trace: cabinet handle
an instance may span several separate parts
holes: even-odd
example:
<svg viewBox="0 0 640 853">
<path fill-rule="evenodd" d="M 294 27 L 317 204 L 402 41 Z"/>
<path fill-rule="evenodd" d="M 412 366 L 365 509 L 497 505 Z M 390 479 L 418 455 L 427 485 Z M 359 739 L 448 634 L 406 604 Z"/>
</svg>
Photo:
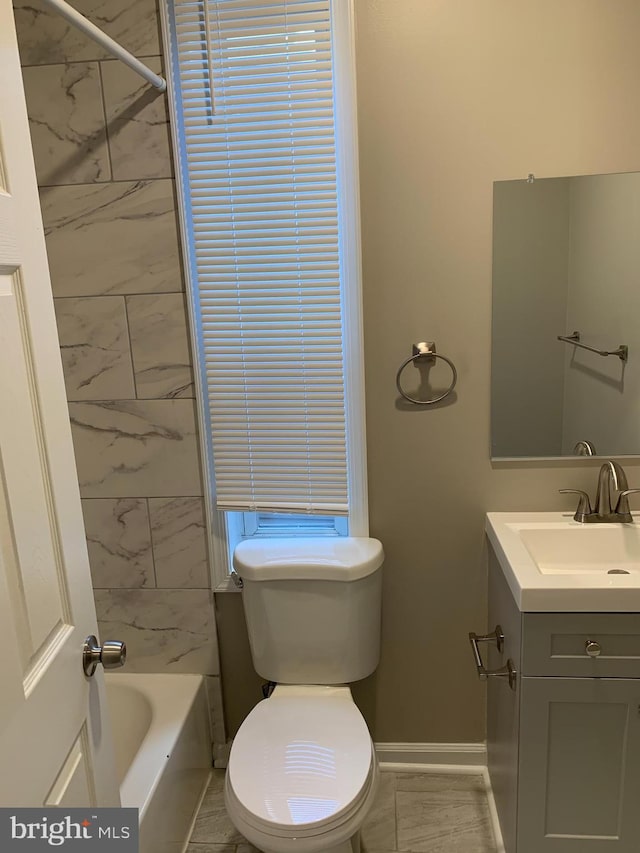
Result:
<svg viewBox="0 0 640 853">
<path fill-rule="evenodd" d="M 495 642 L 498 652 L 502 652 L 504 648 L 504 642 L 505 638 L 501 626 L 498 624 L 493 632 L 483 635 L 478 635 L 474 633 L 469 633 L 469 639 L 474 645 L 474 649 L 477 650 L 477 643 L 482 642 Z"/>
<path fill-rule="evenodd" d="M 509 686 L 512 690 L 516 690 L 517 674 L 512 660 L 508 659 L 506 663 L 498 669 L 492 670 L 487 670 L 483 663 L 479 647 L 479 642 L 496 642 L 498 651 L 502 651 L 504 647 L 504 635 L 500 626 L 498 625 L 493 633 L 482 635 L 478 635 L 473 632 L 469 632 L 469 639 L 472 649 L 476 668 L 479 678 L 484 679 L 491 677 L 497 677 L 508 678 Z"/>
</svg>

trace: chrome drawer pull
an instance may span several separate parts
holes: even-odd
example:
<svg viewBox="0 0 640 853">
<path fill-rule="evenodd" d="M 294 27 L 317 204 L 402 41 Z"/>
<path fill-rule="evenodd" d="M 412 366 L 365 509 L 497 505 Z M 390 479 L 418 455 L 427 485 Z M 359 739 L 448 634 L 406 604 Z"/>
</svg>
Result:
<svg viewBox="0 0 640 853">
<path fill-rule="evenodd" d="M 491 677 L 508 677 L 510 689 L 516 690 L 517 673 L 512 660 L 508 659 L 506 663 L 498 669 L 494 670 L 487 670 L 483 663 L 478 643 L 483 642 L 495 642 L 497 647 L 498 651 L 502 651 L 504 647 L 504 635 L 500 626 L 498 625 L 493 633 L 484 635 L 478 635 L 473 632 L 469 632 L 469 640 L 472 648 L 476 668 L 479 678 L 484 679 Z"/>
<path fill-rule="evenodd" d="M 602 649 L 600 645 L 597 641 L 592 640 L 588 639 L 585 644 L 585 648 L 586 654 L 592 658 L 596 658 L 600 656 Z"/>
</svg>

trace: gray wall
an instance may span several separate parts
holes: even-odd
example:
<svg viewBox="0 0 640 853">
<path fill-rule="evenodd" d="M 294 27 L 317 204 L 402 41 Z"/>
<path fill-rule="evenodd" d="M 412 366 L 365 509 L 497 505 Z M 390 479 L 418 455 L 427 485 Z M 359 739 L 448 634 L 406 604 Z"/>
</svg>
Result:
<svg viewBox="0 0 640 853">
<path fill-rule="evenodd" d="M 36 1 L 17 0 L 14 7 L 42 208 L 97 611 L 102 634 L 128 642 L 127 670 L 206 673 L 212 699 L 219 697 L 219 664 L 205 532 L 193 386 L 187 331 L 166 100 L 118 61 L 106 59 L 102 50 Z M 79 0 L 75 6 L 158 71 L 162 65 L 155 0 Z M 218 742 L 223 738 L 219 698 L 214 717 Z"/>
<path fill-rule="evenodd" d="M 357 47 L 364 254 L 365 312 L 371 529 L 386 545 L 384 651 L 379 672 L 366 691 L 366 709 L 375 723 L 375 737 L 382 741 L 475 741 L 484 738 L 483 694 L 472 667 L 466 633 L 486 626 L 486 570 L 483 552 L 483 514 L 488 510 L 573 508 L 573 500 L 556 494 L 562 486 L 594 488 L 595 467 L 586 465 L 490 465 L 489 426 L 492 181 L 500 179 L 633 169 L 639 165 L 640 109 L 636 93 L 640 64 L 634 36 L 640 25 L 640 7 L 632 0 L 578 0 L 527 2 L 448 0 L 442 2 L 357 0 Z M 452 357 L 461 371 L 456 404 L 433 411 L 405 411 L 396 407 L 392 373 L 412 341 L 424 337 L 436 339 L 442 352 Z"/>
<path fill-rule="evenodd" d="M 561 487 L 595 488 L 597 464 L 579 460 L 556 463 L 490 463 L 489 452 L 492 183 L 504 179 L 633 170 L 640 166 L 640 101 L 637 97 L 640 62 L 636 39 L 640 26 L 640 7 L 635 0 L 540 0 L 534 3 L 521 0 L 356 0 L 367 387 L 367 416 L 371 532 L 382 540 L 386 550 L 382 658 L 377 674 L 357 687 L 355 692 L 379 742 L 470 742 L 484 739 L 484 693 L 474 674 L 466 634 L 486 627 L 486 574 L 482 517 L 487 510 L 573 509 L 573 498 L 556 494 Z M 455 359 L 460 375 L 455 404 L 433 410 L 406 410 L 398 405 L 393 376 L 415 340 L 435 339 L 441 352 Z M 223 662 L 245 684 L 251 670 L 246 650 L 228 648 L 221 632 Z M 247 697 L 226 681 L 226 699 L 232 727 L 247 712 Z M 238 609 L 227 595 L 219 611 Z M 640 471 L 631 470 L 630 482 L 640 484 Z"/>
</svg>

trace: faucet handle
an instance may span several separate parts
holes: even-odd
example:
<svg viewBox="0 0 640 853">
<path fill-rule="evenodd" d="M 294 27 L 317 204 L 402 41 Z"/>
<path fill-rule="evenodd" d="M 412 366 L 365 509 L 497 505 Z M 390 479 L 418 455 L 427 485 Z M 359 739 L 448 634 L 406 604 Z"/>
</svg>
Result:
<svg viewBox="0 0 640 853">
<path fill-rule="evenodd" d="M 627 496 L 631 494 L 640 492 L 640 488 L 635 488 L 633 489 L 626 489 L 620 492 L 618 498 L 615 510 L 616 513 L 630 516 L 630 510 L 627 499 Z M 630 517 L 629 520 L 633 520 Z"/>
<path fill-rule="evenodd" d="M 580 522 L 584 522 L 587 516 L 592 514 L 593 511 L 590 502 L 589 496 L 585 491 L 573 489 L 560 489 L 558 493 L 565 494 L 579 494 L 579 499 L 578 506 L 574 515 L 574 520 Z"/>
</svg>

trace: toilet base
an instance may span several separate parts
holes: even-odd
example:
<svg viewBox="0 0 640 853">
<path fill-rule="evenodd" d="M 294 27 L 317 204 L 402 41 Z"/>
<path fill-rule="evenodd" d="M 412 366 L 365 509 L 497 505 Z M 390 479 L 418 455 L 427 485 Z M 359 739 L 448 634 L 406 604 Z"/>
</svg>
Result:
<svg viewBox="0 0 640 853">
<path fill-rule="evenodd" d="M 373 752 L 374 766 L 367 793 L 357 813 L 353 814 L 348 821 L 327 833 L 324 837 L 322 835 L 293 838 L 268 835 L 258 830 L 244 819 L 237 809 L 237 802 L 229 783 L 228 770 L 225 782 L 225 804 L 228 816 L 238 831 L 256 848 L 264 853 L 361 853 L 361 826 L 370 811 L 378 789 L 379 771 L 377 761 Z"/>
<path fill-rule="evenodd" d="M 361 844 L 360 831 L 357 831 L 351 838 L 340 844 L 322 851 L 322 853 L 361 853 Z M 261 853 L 281 853 L 281 850 L 268 850 L 263 848 Z"/>
</svg>

